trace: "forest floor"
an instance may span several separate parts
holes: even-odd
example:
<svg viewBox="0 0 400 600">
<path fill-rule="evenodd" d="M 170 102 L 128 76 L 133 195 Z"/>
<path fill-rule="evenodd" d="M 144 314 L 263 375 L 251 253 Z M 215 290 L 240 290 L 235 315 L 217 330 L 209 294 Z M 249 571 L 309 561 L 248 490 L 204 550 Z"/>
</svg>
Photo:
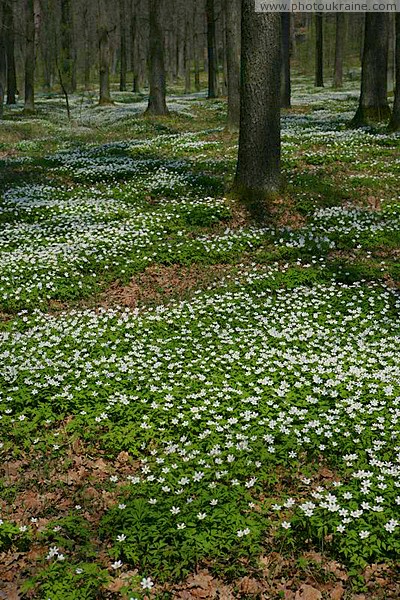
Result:
<svg viewBox="0 0 400 600">
<path fill-rule="evenodd" d="M 357 94 L 352 85 L 339 92 L 311 89 L 304 78 L 294 84 L 294 108 L 284 113 L 282 163 L 286 189 L 271 203 L 269 218 L 261 223 L 228 196 L 237 154 L 237 138 L 224 130 L 227 103 L 198 95 L 171 97 L 169 118 L 143 118 L 144 98 L 128 93 L 114 93 L 115 105 L 99 108 L 93 96 L 72 96 L 72 119 L 69 123 L 61 96 L 39 97 L 37 115 L 24 117 L 18 107 L 7 110 L 0 134 L 0 598 L 57 600 L 169 598 L 247 598 L 299 600 L 354 600 L 400 598 L 400 196 L 400 136 L 381 130 L 351 130 L 347 125 L 356 108 Z"/>
</svg>

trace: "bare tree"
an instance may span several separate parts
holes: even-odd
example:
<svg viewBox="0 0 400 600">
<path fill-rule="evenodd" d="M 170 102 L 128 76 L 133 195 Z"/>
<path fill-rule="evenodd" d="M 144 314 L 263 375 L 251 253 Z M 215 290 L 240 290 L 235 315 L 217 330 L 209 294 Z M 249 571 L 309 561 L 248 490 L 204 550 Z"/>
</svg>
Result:
<svg viewBox="0 0 400 600">
<path fill-rule="evenodd" d="M 265 214 L 267 210 L 266 202 L 269 196 L 278 190 L 280 185 L 280 68 L 281 50 L 280 13 L 255 13 L 253 0 L 242 0 L 241 96 L 241 111 L 238 159 L 234 189 L 239 198 L 250 206 Z"/>
<path fill-rule="evenodd" d="M 291 14 L 288 12 L 282 12 L 281 15 L 282 41 L 281 72 L 281 108 L 289 108 L 291 105 L 291 67 L 290 63 L 291 31 Z"/>
<path fill-rule="evenodd" d="M 113 103 L 112 102 L 110 91 L 110 30 L 107 15 L 107 5 L 106 0 L 98 0 L 98 33 L 99 55 L 99 65 L 100 91 L 99 104 L 104 105 Z"/>
<path fill-rule="evenodd" d="M 382 121 L 390 118 L 390 110 L 387 98 L 387 79 L 389 22 L 388 13 L 374 13 L 370 12 L 365 14 L 365 22 L 364 45 L 362 64 L 361 92 L 357 111 L 352 122 L 352 126 L 361 126 L 373 122 Z"/>
<path fill-rule="evenodd" d="M 168 110 L 166 103 L 166 82 L 165 71 L 164 48 L 164 35 L 162 25 L 162 3 L 158 0 L 150 0 L 149 7 L 149 79 L 150 87 L 149 100 L 146 114 L 153 115 L 168 115 Z"/>
<path fill-rule="evenodd" d="M 215 6 L 214 0 L 206 0 L 207 35 L 208 68 L 208 98 L 214 98 L 217 96 L 218 76 L 216 42 Z"/>
<path fill-rule="evenodd" d="M 11 0 L 5 0 L 4 5 L 4 16 L 5 38 L 6 53 L 7 73 L 7 104 L 11 105 L 16 103 L 17 84 L 16 77 L 15 52 L 15 31 L 13 1 Z"/>
<path fill-rule="evenodd" d="M 119 0 L 119 11 L 120 43 L 120 83 L 119 87 L 120 91 L 126 91 L 127 61 L 127 47 L 126 24 L 126 7 L 125 0 Z"/>
<path fill-rule="evenodd" d="M 241 4 L 240 0 L 225 0 L 226 22 L 226 42 L 227 64 L 228 96 L 228 114 L 227 127 L 230 132 L 238 131 L 240 122 L 240 63 L 241 41 Z"/>
<path fill-rule="evenodd" d="M 336 24 L 335 47 L 334 69 L 333 82 L 333 88 L 341 88 L 343 85 L 343 59 L 344 45 L 345 23 L 345 13 L 336 13 Z"/>
<path fill-rule="evenodd" d="M 35 22 L 34 0 L 26 0 L 25 5 L 25 34 L 26 38 L 25 43 L 25 95 L 24 112 L 31 113 L 35 111 L 34 101 L 34 89 L 35 67 L 35 49 L 36 51 L 35 36 L 36 31 Z"/>
<path fill-rule="evenodd" d="M 315 62 L 315 87 L 324 87 L 323 76 L 323 62 L 324 58 L 323 37 L 323 13 L 315 13 L 316 35 Z"/>
<path fill-rule="evenodd" d="M 396 13 L 396 23 L 395 46 L 395 89 L 394 102 L 392 114 L 389 126 L 392 131 L 400 131 L 400 13 Z"/>
<path fill-rule="evenodd" d="M 59 67 L 64 87 L 68 94 L 76 90 L 76 57 L 74 45 L 73 22 L 71 0 L 61 0 L 61 42 L 60 63 Z"/>
</svg>

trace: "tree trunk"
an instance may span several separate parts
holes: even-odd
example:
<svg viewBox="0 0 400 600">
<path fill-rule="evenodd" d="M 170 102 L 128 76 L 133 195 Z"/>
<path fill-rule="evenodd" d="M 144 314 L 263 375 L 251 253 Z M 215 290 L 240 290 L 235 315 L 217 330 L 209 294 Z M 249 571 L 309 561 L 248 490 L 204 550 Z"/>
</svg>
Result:
<svg viewBox="0 0 400 600">
<path fill-rule="evenodd" d="M 333 81 L 333 88 L 341 88 L 343 85 L 343 54 L 344 50 L 345 18 L 345 13 L 336 13 L 336 25 L 335 48 L 334 70 Z"/>
<path fill-rule="evenodd" d="M 98 9 L 99 9 L 98 18 L 98 30 L 99 52 L 99 68 L 100 90 L 99 104 L 102 105 L 112 104 L 110 92 L 110 34 L 107 21 L 107 5 L 106 0 L 99 0 Z"/>
<path fill-rule="evenodd" d="M 126 13 L 125 0 L 119 0 L 120 22 L 120 85 L 119 87 L 120 91 L 126 91 L 127 87 L 126 85 L 127 65 L 127 50 L 126 27 Z"/>
<path fill-rule="evenodd" d="M 133 93 L 140 93 L 139 84 L 139 68 L 138 53 L 137 49 L 138 45 L 137 18 L 137 12 L 138 8 L 136 0 L 132 0 L 131 4 L 130 25 L 131 51 L 131 60 L 132 82 L 132 89 Z"/>
<path fill-rule="evenodd" d="M 280 13 L 255 13 L 253 0 L 242 0 L 241 101 L 241 110 L 238 160 L 234 188 L 238 197 L 261 217 L 265 217 L 268 211 L 267 201 L 269 196 L 279 189 L 280 183 L 280 71 L 281 49 Z"/>
<path fill-rule="evenodd" d="M 216 43 L 216 34 L 214 0 L 206 0 L 207 33 L 208 68 L 208 98 L 216 98 L 217 94 L 217 87 L 218 83 L 217 78 L 217 66 Z"/>
<path fill-rule="evenodd" d="M 389 126 L 392 131 L 400 131 L 400 13 L 396 13 L 395 19 L 396 17 L 395 50 L 395 90 L 393 110 Z"/>
<path fill-rule="evenodd" d="M 289 108 L 291 105 L 291 83 L 290 60 L 291 30 L 291 14 L 288 12 L 282 12 L 281 15 L 282 41 L 281 72 L 281 108 Z"/>
<path fill-rule="evenodd" d="M 390 117 L 390 110 L 387 98 L 387 81 L 388 49 L 389 17 L 388 13 L 376 13 L 368 12 L 365 16 L 365 24 L 364 47 L 362 64 L 361 91 L 358 109 L 352 122 L 352 126 L 360 126 L 375 122 L 386 120 Z"/>
<path fill-rule="evenodd" d="M 153 115 L 167 115 L 169 111 L 166 104 L 166 83 L 164 53 L 164 36 L 162 26 L 162 3 L 158 0 L 150 0 L 149 7 L 149 79 L 150 88 L 149 99 L 146 114 Z"/>
<path fill-rule="evenodd" d="M 193 39 L 194 61 L 194 70 L 195 88 L 196 92 L 200 92 L 201 88 L 200 75 L 200 66 L 199 51 L 199 47 L 197 23 L 197 3 L 194 4 L 193 21 Z"/>
<path fill-rule="evenodd" d="M 239 131 L 240 119 L 240 64 L 241 42 L 241 0 L 225 0 L 226 22 L 226 37 L 227 59 L 228 100 L 228 106 L 227 129 L 231 132 Z"/>
<path fill-rule="evenodd" d="M 76 77 L 74 74 L 76 61 L 75 57 L 73 35 L 73 26 L 72 17 L 71 0 L 61 0 L 61 55 L 60 68 L 62 80 L 62 83 L 67 93 L 71 93 L 75 91 Z"/>
<path fill-rule="evenodd" d="M 25 52 L 25 93 L 24 112 L 31 113 L 35 111 L 34 102 L 34 87 L 35 65 L 35 23 L 34 0 L 26 0 L 26 18 L 25 31 L 26 35 Z"/>
<path fill-rule="evenodd" d="M 7 104 L 12 105 L 16 103 L 17 82 L 16 81 L 15 52 L 15 38 L 14 17 L 13 6 L 11 0 L 5 0 L 4 5 L 4 13 L 5 39 L 7 71 Z"/>
<path fill-rule="evenodd" d="M 5 0 L 0 0 L 0 119 L 3 119 L 4 101 L 6 82 L 6 58 L 5 35 Z"/>
<path fill-rule="evenodd" d="M 88 8 L 86 5 L 83 12 L 83 25 L 84 45 L 83 43 L 84 51 L 84 85 L 85 91 L 88 91 L 90 87 L 91 60 L 90 62 L 91 50 L 90 38 L 89 25 Z"/>
<path fill-rule="evenodd" d="M 185 7 L 185 26 L 184 49 L 184 60 L 185 82 L 185 93 L 188 94 L 191 92 L 191 42 L 191 23 L 189 17 L 190 16 L 188 4 L 186 2 Z"/>
<path fill-rule="evenodd" d="M 323 78 L 323 13 L 315 13 L 316 35 L 315 60 L 315 87 L 324 87 Z"/>
</svg>

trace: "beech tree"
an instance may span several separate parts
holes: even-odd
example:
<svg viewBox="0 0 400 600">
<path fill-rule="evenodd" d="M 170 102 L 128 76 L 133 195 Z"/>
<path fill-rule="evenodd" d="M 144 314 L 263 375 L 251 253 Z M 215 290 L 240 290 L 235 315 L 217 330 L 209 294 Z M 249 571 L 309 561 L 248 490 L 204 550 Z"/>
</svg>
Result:
<svg viewBox="0 0 400 600">
<path fill-rule="evenodd" d="M 291 105 L 291 85 L 290 62 L 291 31 L 291 14 L 287 12 L 282 12 L 281 15 L 282 43 L 281 68 L 281 108 L 289 108 Z"/>
<path fill-rule="evenodd" d="M 16 76 L 15 53 L 15 28 L 14 19 L 13 0 L 4 0 L 4 25 L 5 31 L 4 35 L 5 39 L 5 48 L 7 71 L 7 104 L 12 105 L 16 103 L 17 83 Z"/>
<path fill-rule="evenodd" d="M 280 106 L 281 30 L 279 13 L 255 13 L 253 0 L 242 0 L 241 73 L 241 110 L 238 158 L 234 189 L 238 197 L 247 203 L 249 207 L 257 210 L 262 214 L 266 214 L 268 197 L 279 189 L 280 183 Z"/>
<path fill-rule="evenodd" d="M 395 92 L 394 99 L 393 110 L 390 122 L 389 127 L 392 131 L 400 131 L 400 13 L 396 13 L 395 34 Z"/>
<path fill-rule="evenodd" d="M 217 95 L 217 88 L 218 84 L 217 77 L 217 63 L 216 40 L 215 10 L 214 0 L 206 0 L 207 35 L 208 72 L 208 98 L 215 98 Z"/>
<path fill-rule="evenodd" d="M 62 84 L 68 94 L 76 91 L 76 57 L 74 49 L 73 30 L 73 22 L 71 0 L 61 0 L 61 49 L 60 72 L 62 80 Z"/>
<path fill-rule="evenodd" d="M 345 13 L 336 13 L 336 21 L 335 44 L 334 70 L 333 81 L 333 88 L 341 88 L 343 85 L 343 58 L 344 46 L 345 24 Z"/>
<path fill-rule="evenodd" d="M 25 7 L 25 16 L 26 20 L 25 27 L 25 91 L 24 112 L 31 113 L 35 111 L 34 103 L 34 89 L 35 67 L 35 23 L 34 0 L 26 0 Z"/>
<path fill-rule="evenodd" d="M 388 43 L 389 35 L 389 17 L 388 13 L 375 13 L 369 12 L 365 14 L 365 23 L 364 44 L 362 62 L 361 90 L 358 108 L 352 122 L 352 126 L 360 126 L 375 122 L 386 120 L 390 117 L 390 110 L 387 98 Z"/>
<path fill-rule="evenodd" d="M 323 38 L 323 13 L 315 13 L 316 35 L 315 62 L 315 87 L 324 87 L 323 72 L 323 65 L 324 57 Z"/>
<path fill-rule="evenodd" d="M 112 102 L 110 91 L 110 31 L 107 16 L 107 5 L 106 0 L 98 0 L 98 34 L 99 56 L 99 69 L 100 91 L 99 104 L 104 105 L 113 103 Z"/>
<path fill-rule="evenodd" d="M 228 112 L 227 127 L 230 132 L 239 131 L 240 117 L 240 63 L 241 41 L 241 0 L 225 0 L 226 22 L 226 44 L 227 66 L 228 102 Z"/>
<path fill-rule="evenodd" d="M 149 81 L 150 87 L 148 107 L 145 114 L 154 115 L 167 115 L 169 111 L 166 104 L 166 81 L 165 68 L 164 45 L 164 36 L 162 24 L 162 3 L 158 0 L 150 0 L 149 5 Z"/>
<path fill-rule="evenodd" d="M 0 119 L 4 118 L 3 117 L 3 111 L 4 101 L 6 82 L 6 59 L 5 36 L 5 13 L 4 8 L 5 0 L 0 0 Z"/>
</svg>

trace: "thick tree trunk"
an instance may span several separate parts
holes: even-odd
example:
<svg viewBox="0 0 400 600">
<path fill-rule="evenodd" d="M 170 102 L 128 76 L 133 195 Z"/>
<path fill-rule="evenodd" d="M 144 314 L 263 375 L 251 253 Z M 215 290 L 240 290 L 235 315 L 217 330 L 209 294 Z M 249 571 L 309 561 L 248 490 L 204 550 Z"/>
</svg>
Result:
<svg viewBox="0 0 400 600">
<path fill-rule="evenodd" d="M 214 0 L 206 0 L 207 33 L 208 68 L 208 98 L 216 98 L 217 94 L 217 87 L 218 83 L 217 76 L 217 65 L 216 42 L 216 36 L 215 13 Z"/>
<path fill-rule="evenodd" d="M 75 64 L 76 64 L 74 47 L 72 13 L 71 0 L 61 0 L 61 53 L 60 70 L 62 79 L 62 83 L 67 93 L 71 93 L 75 91 L 76 85 Z"/>
<path fill-rule="evenodd" d="M 241 0 L 225 0 L 226 20 L 226 37 L 227 59 L 228 107 L 227 127 L 228 131 L 234 132 L 239 130 L 240 120 L 240 64 L 241 42 Z"/>
<path fill-rule="evenodd" d="M 5 0 L 4 7 L 5 42 L 6 50 L 7 76 L 7 104 L 12 105 L 16 103 L 17 82 L 16 81 L 15 50 L 15 39 L 14 16 L 12 1 L 10 0 Z"/>
<path fill-rule="evenodd" d="M 345 13 L 336 13 L 336 24 L 335 47 L 334 72 L 333 77 L 333 88 L 341 88 L 343 85 L 343 55 L 344 51 L 345 31 Z"/>
<path fill-rule="evenodd" d="M 393 110 L 389 126 L 392 131 L 400 131 L 400 13 L 396 13 L 396 22 L 395 45 L 395 90 Z"/>
<path fill-rule="evenodd" d="M 120 83 L 119 87 L 120 91 L 126 91 L 127 87 L 126 84 L 127 76 L 127 49 L 126 26 L 126 13 L 125 0 L 119 0 L 120 31 Z"/>
<path fill-rule="evenodd" d="M 389 17 L 388 13 L 376 13 L 368 12 L 365 16 L 365 25 L 364 48 L 362 65 L 361 91 L 358 109 L 352 122 L 352 126 L 360 126 L 375 122 L 386 120 L 390 117 L 390 110 L 387 98 L 387 76 L 388 54 Z"/>
<path fill-rule="evenodd" d="M 149 100 L 146 114 L 153 115 L 167 115 L 169 111 L 166 104 L 166 83 L 164 53 L 164 37 L 162 25 L 162 3 L 158 0 L 150 0 L 149 7 L 149 80 L 150 87 Z"/>
<path fill-rule="evenodd" d="M 281 15 L 282 41 L 281 72 L 281 108 L 289 108 L 291 105 L 291 83 L 290 60 L 291 30 L 291 14 L 288 12 L 283 12 Z"/>
<path fill-rule="evenodd" d="M 25 32 L 26 36 L 25 51 L 25 94 L 24 111 L 27 113 L 31 113 L 35 111 L 34 102 L 34 88 L 35 66 L 35 23 L 34 0 L 26 0 L 26 25 Z"/>
<path fill-rule="evenodd" d="M 241 110 L 238 161 L 234 189 L 239 198 L 262 217 L 266 216 L 268 210 L 267 203 L 268 197 L 279 189 L 280 183 L 280 74 L 281 46 L 280 13 L 255 13 L 253 0 L 242 0 L 241 100 Z"/>
<path fill-rule="evenodd" d="M 316 35 L 315 60 L 315 87 L 324 87 L 323 76 L 323 13 L 315 13 Z"/>
</svg>

